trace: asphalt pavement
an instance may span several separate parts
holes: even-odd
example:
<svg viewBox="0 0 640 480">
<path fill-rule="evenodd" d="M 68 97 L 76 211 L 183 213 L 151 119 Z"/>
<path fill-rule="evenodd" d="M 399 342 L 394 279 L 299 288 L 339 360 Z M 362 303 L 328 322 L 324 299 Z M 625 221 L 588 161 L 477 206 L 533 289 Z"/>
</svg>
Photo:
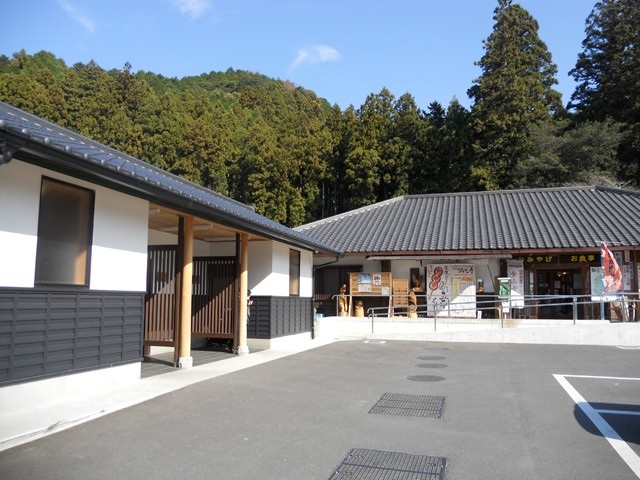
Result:
<svg viewBox="0 0 640 480">
<path fill-rule="evenodd" d="M 337 342 L 205 380 L 0 453 L 0 479 L 15 479 L 242 479 L 296 480 L 385 479 L 638 479 L 640 468 L 635 469 L 640 450 L 640 349 L 602 346 L 450 343 L 413 341 L 354 340 Z M 612 428 L 602 433 L 603 424 Z"/>
</svg>

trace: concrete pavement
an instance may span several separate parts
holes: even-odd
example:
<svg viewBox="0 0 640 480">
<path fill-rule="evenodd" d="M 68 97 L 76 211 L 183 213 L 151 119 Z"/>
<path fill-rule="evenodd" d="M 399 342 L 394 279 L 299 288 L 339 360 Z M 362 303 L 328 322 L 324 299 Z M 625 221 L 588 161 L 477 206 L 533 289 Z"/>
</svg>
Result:
<svg viewBox="0 0 640 480">
<path fill-rule="evenodd" d="M 467 343 L 360 339 L 330 343 L 284 356 L 265 351 L 234 359 L 251 366 L 204 379 L 201 367 L 175 373 L 192 375 L 191 385 L 152 398 L 144 402 L 0 453 L 0 476 L 4 479 L 166 479 L 178 477 L 240 479 L 342 479 L 350 466 L 340 466 L 352 450 L 408 455 L 415 459 L 445 459 L 446 469 L 441 475 L 411 478 L 482 479 L 637 479 L 638 475 L 592 424 L 554 375 L 565 377 L 586 399 L 606 411 L 638 411 L 640 380 L 625 380 L 639 377 L 640 350 L 633 347 Z M 640 454 L 639 415 L 607 414 L 617 418 L 623 441 L 634 456 Z M 391 470 L 377 471 L 368 464 L 369 472 L 357 478 L 406 478 Z M 222 361 L 210 366 L 223 371 Z M 430 414 L 440 408 L 441 416 Z M 168 375 L 160 383 L 170 383 Z"/>
<path fill-rule="evenodd" d="M 149 400 L 164 394 L 184 388 L 199 382 L 258 365 L 313 348 L 319 347 L 334 340 L 309 340 L 292 344 L 285 344 L 278 348 L 261 351 L 244 356 L 230 356 L 226 359 L 181 370 L 177 369 L 164 374 L 143 378 L 134 384 L 128 384 L 121 388 L 115 387 L 90 395 L 77 395 L 74 399 L 58 402 L 53 398 L 44 399 L 40 405 L 23 409 L 0 409 L 0 451 L 49 435 L 102 416 Z"/>
</svg>

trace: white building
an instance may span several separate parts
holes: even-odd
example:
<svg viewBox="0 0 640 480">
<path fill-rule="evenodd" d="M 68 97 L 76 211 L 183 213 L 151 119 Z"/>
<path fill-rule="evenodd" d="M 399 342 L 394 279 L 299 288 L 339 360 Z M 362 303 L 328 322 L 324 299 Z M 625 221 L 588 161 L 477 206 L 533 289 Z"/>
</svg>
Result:
<svg viewBox="0 0 640 480">
<path fill-rule="evenodd" d="M 61 395 L 65 391 L 116 381 L 120 384 L 139 379 L 144 353 L 155 346 L 173 347 L 177 366 L 192 366 L 191 346 L 199 339 L 222 339 L 238 354 L 248 354 L 250 341 L 258 341 L 263 349 L 272 338 L 290 335 L 310 336 L 313 323 L 313 253 L 318 252 L 338 256 L 338 252 L 311 238 L 259 215 L 251 208 L 91 140 L 0 102 L 0 249 L 0 403 L 8 405 L 43 395 Z M 247 295 L 250 289 L 254 303 L 248 324 Z"/>
</svg>

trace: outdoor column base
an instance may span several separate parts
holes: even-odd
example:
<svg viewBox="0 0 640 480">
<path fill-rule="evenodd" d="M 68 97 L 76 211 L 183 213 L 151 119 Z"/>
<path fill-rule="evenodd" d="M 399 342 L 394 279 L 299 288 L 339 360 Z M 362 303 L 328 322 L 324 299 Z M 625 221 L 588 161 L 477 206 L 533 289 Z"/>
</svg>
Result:
<svg viewBox="0 0 640 480">
<path fill-rule="evenodd" d="M 190 357 L 179 357 L 178 364 L 178 368 L 189 368 L 193 367 L 193 357 L 189 356 Z"/>
<path fill-rule="evenodd" d="M 249 347 L 246 345 L 240 345 L 242 346 L 238 346 L 237 351 L 236 350 L 237 355 L 245 355 L 249 354 Z"/>
</svg>

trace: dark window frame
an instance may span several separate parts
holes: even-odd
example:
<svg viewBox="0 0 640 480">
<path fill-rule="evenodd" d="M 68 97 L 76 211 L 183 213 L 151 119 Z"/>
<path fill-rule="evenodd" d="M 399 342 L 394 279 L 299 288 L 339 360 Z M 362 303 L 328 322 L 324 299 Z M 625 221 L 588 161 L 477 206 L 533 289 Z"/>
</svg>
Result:
<svg viewBox="0 0 640 480">
<path fill-rule="evenodd" d="M 289 296 L 296 297 L 300 297 L 300 287 L 301 259 L 301 253 L 299 250 L 291 249 L 289 251 Z"/>
<path fill-rule="evenodd" d="M 90 287 L 91 255 L 93 240 L 95 205 L 95 191 L 90 189 L 57 179 L 43 176 L 41 180 L 35 269 L 34 282 L 34 287 L 55 287 L 86 290 Z M 66 275 L 73 279 L 69 281 L 62 281 L 59 277 L 54 279 L 51 273 L 53 269 L 49 264 L 55 250 L 54 244 L 56 240 L 61 240 L 66 243 L 71 244 L 75 243 L 77 250 L 83 252 L 84 265 L 79 269 L 70 263 L 61 263 Z M 47 191 L 47 187 L 55 189 L 65 189 L 78 198 L 77 210 L 80 214 L 77 221 L 73 226 L 77 227 L 75 234 L 70 234 L 65 237 L 60 235 L 62 225 L 69 224 L 69 213 L 67 209 L 73 202 L 65 202 L 62 194 L 55 198 L 55 193 L 49 197 Z M 80 279 L 74 280 L 80 271 Z"/>
</svg>

